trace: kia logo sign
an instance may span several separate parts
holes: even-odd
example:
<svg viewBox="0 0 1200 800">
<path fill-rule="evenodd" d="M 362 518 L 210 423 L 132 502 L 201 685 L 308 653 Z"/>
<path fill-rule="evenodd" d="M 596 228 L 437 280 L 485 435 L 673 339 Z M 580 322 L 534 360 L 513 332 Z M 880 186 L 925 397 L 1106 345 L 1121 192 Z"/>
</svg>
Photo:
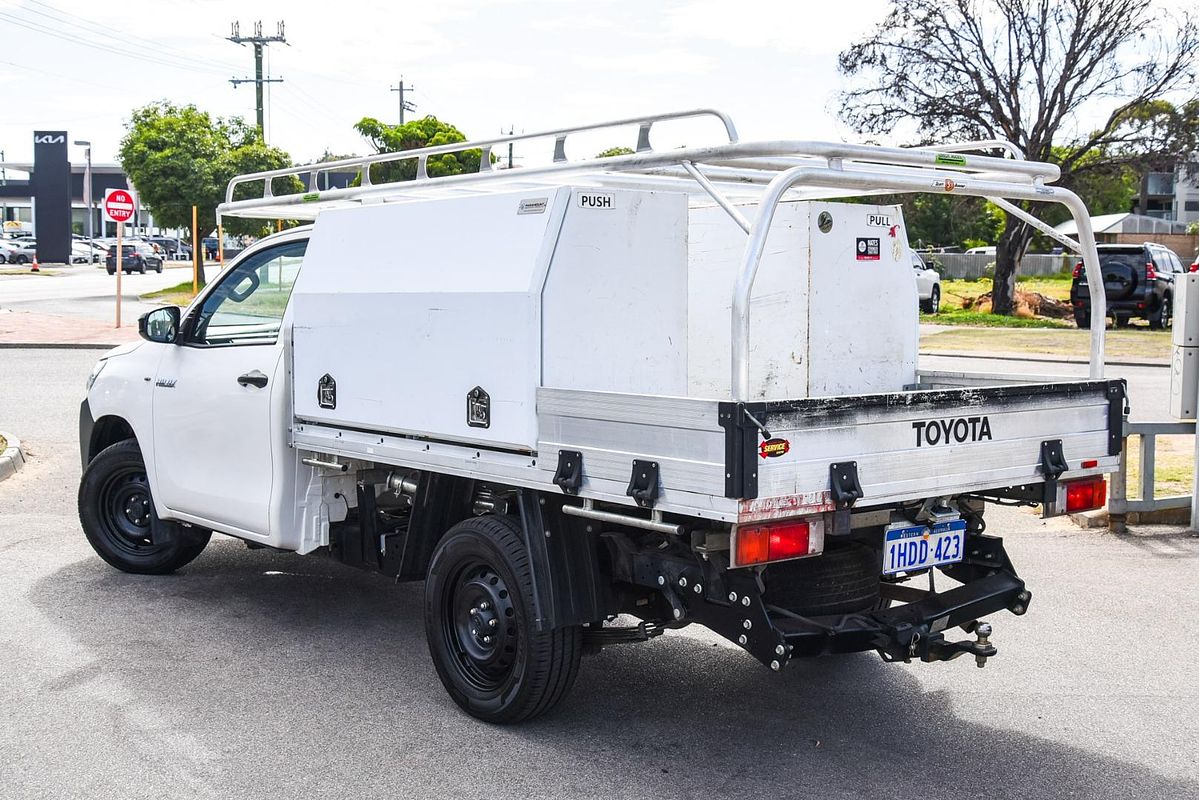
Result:
<svg viewBox="0 0 1200 800">
<path fill-rule="evenodd" d="M 35 144 L 60 144 L 65 143 L 65 134 L 44 134 L 42 135 L 35 135 L 34 140 Z"/>
</svg>

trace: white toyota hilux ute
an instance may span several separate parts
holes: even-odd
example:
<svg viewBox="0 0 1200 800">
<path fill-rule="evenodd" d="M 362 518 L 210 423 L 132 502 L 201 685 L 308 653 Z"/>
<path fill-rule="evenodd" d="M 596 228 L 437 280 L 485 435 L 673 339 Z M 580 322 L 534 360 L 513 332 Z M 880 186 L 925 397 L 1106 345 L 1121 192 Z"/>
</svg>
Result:
<svg viewBox="0 0 1200 800">
<path fill-rule="evenodd" d="M 776 671 L 796 658 L 874 650 L 888 661 L 941 661 L 967 655 L 982 667 L 997 652 L 989 614 L 1026 612 L 1032 596 L 983 516 L 989 501 L 1039 506 L 1046 516 L 1103 505 L 1106 475 L 1117 467 L 1125 398 L 1123 383 L 1102 378 L 1103 313 L 1094 314 L 1092 374 L 1085 381 L 923 370 L 917 354 L 917 285 L 900 208 L 831 200 L 875 192 L 950 192 L 1065 204 L 1080 224 L 1079 250 L 1089 271 L 1099 269 L 1085 209 L 1074 194 L 1051 185 L 1059 173 L 1000 142 L 968 143 L 938 151 L 799 141 L 739 142 L 728 116 L 704 110 L 291 168 L 235 178 L 218 215 L 311 222 L 268 237 L 233 259 L 187 308 L 158 308 L 139 320 L 142 342 L 110 351 L 92 370 L 80 416 L 82 528 L 98 554 L 118 570 L 169 573 L 198 557 L 215 531 L 262 547 L 323 556 L 397 580 L 425 581 L 424 625 L 437 674 L 457 705 L 482 720 L 517 723 L 548 711 L 568 693 L 583 654 L 695 623 L 706 626 Z M 575 133 L 624 125 L 638 130 L 636 153 L 579 162 L 566 158 L 564 142 Z M 678 121 L 716 121 L 724 136 L 715 145 L 658 151 L 650 146 L 651 129 Z M 552 141 L 555 155 L 543 166 L 493 172 L 486 153 L 511 140 Z M 279 177 L 352 169 L 364 175 L 357 187 L 291 194 L 271 191 Z M 426 159 L 472 147 L 483 151 L 479 173 L 429 178 Z M 370 167 L 385 162 L 416 164 L 415 181 L 371 181 Z"/>
</svg>

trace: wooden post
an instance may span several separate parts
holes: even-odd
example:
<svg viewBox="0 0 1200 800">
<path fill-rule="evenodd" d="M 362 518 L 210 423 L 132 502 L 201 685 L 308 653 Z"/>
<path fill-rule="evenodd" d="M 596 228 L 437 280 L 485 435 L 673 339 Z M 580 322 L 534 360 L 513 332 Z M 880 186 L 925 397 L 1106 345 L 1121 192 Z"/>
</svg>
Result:
<svg viewBox="0 0 1200 800">
<path fill-rule="evenodd" d="M 217 227 L 217 236 L 218 244 L 217 257 L 218 263 L 223 266 L 224 262 L 223 249 L 223 227 L 220 219 L 218 216 Z"/>
<path fill-rule="evenodd" d="M 200 248 L 200 241 L 198 237 L 198 214 L 197 207 L 193 204 L 192 211 L 193 253 L 193 296 L 198 295 L 199 283 L 199 277 L 202 261 L 202 254 Z"/>
<path fill-rule="evenodd" d="M 121 328 L 121 317 L 123 258 L 122 246 L 123 228 L 123 222 L 116 222 L 116 255 L 115 259 L 116 271 L 116 294 L 115 317 L 115 328 Z"/>
</svg>

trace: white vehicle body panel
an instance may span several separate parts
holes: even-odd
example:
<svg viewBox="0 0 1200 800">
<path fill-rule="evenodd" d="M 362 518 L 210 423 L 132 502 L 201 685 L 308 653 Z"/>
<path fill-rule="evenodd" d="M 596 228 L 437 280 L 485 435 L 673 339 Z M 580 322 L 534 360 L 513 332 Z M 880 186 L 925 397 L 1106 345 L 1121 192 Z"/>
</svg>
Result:
<svg viewBox="0 0 1200 800">
<path fill-rule="evenodd" d="M 915 384 L 917 351 L 917 306 L 901 299 L 914 296 L 904 224 L 898 207 L 820 202 L 784 202 L 778 208 L 752 293 L 750 373 L 753 399 L 769 400 L 893 391 Z M 740 266 L 745 237 L 721 208 L 693 209 L 690 232 L 691 260 L 689 292 L 689 396 L 720 398 L 727 396 L 730 372 L 729 329 L 731 298 L 729 289 Z M 833 227 L 823 233 L 818 224 L 822 214 L 828 214 Z M 874 243 L 872 252 L 856 253 L 857 243 Z M 887 313 L 880 313 L 880 297 L 887 297 Z"/>
</svg>

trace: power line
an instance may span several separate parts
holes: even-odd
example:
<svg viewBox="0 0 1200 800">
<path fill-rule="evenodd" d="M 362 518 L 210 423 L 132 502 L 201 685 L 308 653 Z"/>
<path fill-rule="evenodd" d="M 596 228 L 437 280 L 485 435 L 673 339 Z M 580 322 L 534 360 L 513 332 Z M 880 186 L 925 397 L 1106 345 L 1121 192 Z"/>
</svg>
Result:
<svg viewBox="0 0 1200 800">
<path fill-rule="evenodd" d="M 229 41 L 242 46 L 249 44 L 253 45 L 255 58 L 255 78 L 229 79 L 235 87 L 243 83 L 254 83 L 256 88 L 256 117 L 259 136 L 264 139 L 264 84 L 283 82 L 282 78 L 264 78 L 263 65 L 264 49 L 271 43 L 286 44 L 283 21 L 277 22 L 277 33 L 271 37 L 263 35 L 262 21 L 255 21 L 254 26 L 254 35 L 246 37 L 240 36 L 240 24 L 236 22 L 232 23 L 231 36 L 227 37 Z"/>
<path fill-rule="evenodd" d="M 181 70 L 196 72 L 219 72 L 219 70 L 207 67 L 197 67 L 121 47 L 94 41 L 68 31 L 57 30 L 40 23 L 0 11 L 0 19 L 4 19 L 16 26 L 49 36 L 111 54 Z"/>
</svg>

